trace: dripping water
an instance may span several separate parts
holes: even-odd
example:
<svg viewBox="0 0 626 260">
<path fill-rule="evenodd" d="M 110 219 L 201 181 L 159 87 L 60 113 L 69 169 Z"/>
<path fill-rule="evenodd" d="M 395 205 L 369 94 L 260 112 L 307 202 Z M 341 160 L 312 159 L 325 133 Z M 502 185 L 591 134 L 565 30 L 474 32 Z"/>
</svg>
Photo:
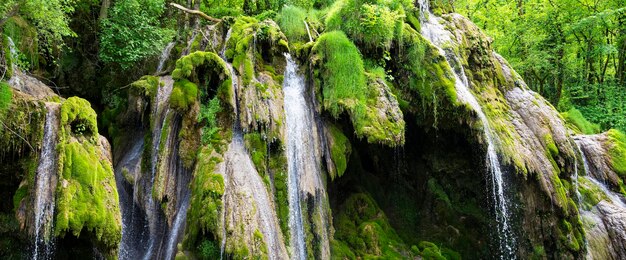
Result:
<svg viewBox="0 0 626 260">
<path fill-rule="evenodd" d="M 508 200 L 505 196 L 505 186 L 503 178 L 503 174 L 496 150 L 496 144 L 497 138 L 490 126 L 488 120 L 476 98 L 470 91 L 467 77 L 459 57 L 451 48 L 444 48 L 452 43 L 452 34 L 443 27 L 439 22 L 437 17 L 429 11 L 429 0 L 419 0 L 421 15 L 421 34 L 432 43 L 445 58 L 453 70 L 455 79 L 455 87 L 459 101 L 470 106 L 477 115 L 482 125 L 484 133 L 484 138 L 487 144 L 487 151 L 486 162 L 489 168 L 492 194 L 496 217 L 498 232 L 500 258 L 507 259 L 512 259 L 516 258 L 515 252 L 516 248 L 516 240 L 511 227 L 510 213 L 509 209 Z"/>
<path fill-rule="evenodd" d="M 35 229 L 34 233 L 35 237 L 32 255 L 32 259 L 52 259 L 54 251 L 54 244 L 52 240 L 52 234 L 54 211 L 55 204 L 54 199 L 57 180 L 56 175 L 56 152 L 57 136 L 59 124 L 58 111 L 59 113 L 59 105 L 54 103 L 45 103 L 46 111 L 47 109 L 44 129 L 43 144 L 36 173 L 35 201 L 34 208 Z"/>
</svg>

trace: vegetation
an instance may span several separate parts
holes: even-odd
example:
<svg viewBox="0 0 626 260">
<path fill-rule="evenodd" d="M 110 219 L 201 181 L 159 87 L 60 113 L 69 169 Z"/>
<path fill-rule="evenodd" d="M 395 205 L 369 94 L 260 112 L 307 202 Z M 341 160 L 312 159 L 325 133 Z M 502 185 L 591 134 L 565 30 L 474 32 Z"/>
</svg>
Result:
<svg viewBox="0 0 626 260">
<path fill-rule="evenodd" d="M 581 111 L 590 121 L 601 125 L 602 129 L 617 128 L 624 130 L 624 103 L 623 86 L 626 82 L 626 42 L 624 38 L 626 30 L 626 7 L 622 1 L 612 0 L 593 2 L 566 0 L 499 1 L 487 4 L 478 0 L 460 0 L 455 2 L 456 11 L 467 16 L 492 37 L 495 49 L 504 56 L 523 77 L 531 88 L 545 97 L 564 112 L 574 107 Z"/>
<path fill-rule="evenodd" d="M 99 54 L 102 61 L 110 63 L 119 64 L 123 69 L 127 69 L 135 63 L 153 55 L 160 53 L 160 50 L 173 38 L 173 31 L 169 29 L 160 27 L 160 23 L 161 17 L 164 11 L 164 0 L 122 0 L 116 1 L 110 12 L 109 18 L 102 20 L 102 33 L 100 36 L 101 49 Z"/>
</svg>

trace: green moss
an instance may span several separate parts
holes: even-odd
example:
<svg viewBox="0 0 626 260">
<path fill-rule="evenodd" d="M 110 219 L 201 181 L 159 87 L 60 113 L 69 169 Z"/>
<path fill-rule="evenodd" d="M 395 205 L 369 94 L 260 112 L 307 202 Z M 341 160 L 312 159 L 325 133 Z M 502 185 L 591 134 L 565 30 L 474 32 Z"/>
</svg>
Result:
<svg viewBox="0 0 626 260">
<path fill-rule="evenodd" d="M 580 111 L 575 108 L 571 108 L 568 112 L 562 112 L 561 115 L 565 120 L 569 127 L 575 130 L 576 132 L 584 134 L 598 134 L 601 130 L 599 125 L 591 123 L 584 117 Z"/>
<path fill-rule="evenodd" d="M 608 153 L 610 157 L 610 161 L 612 169 L 624 180 L 626 180 L 626 136 L 620 130 L 612 129 L 607 132 L 607 134 L 609 145 Z"/>
<path fill-rule="evenodd" d="M 190 207 L 187 216 L 187 227 L 185 245 L 188 248 L 195 248 L 202 239 L 210 234 L 220 234 L 219 229 L 221 212 L 224 210 L 223 206 L 222 197 L 224 193 L 224 181 L 222 175 L 215 172 L 215 166 L 223 160 L 212 148 L 203 147 L 198 155 L 196 168 L 194 172 L 191 187 L 192 197 L 191 195 Z"/>
<path fill-rule="evenodd" d="M 189 109 L 197 100 L 198 93 L 198 89 L 197 85 L 185 79 L 175 81 L 169 100 L 171 107 L 180 111 L 185 111 Z"/>
<path fill-rule="evenodd" d="M 352 147 L 348 138 L 344 135 L 342 131 L 334 125 L 329 126 L 330 139 L 329 137 L 330 145 L 330 150 L 331 156 L 334 166 L 334 170 L 329 171 L 330 176 L 332 180 L 343 175 L 347 167 L 349 158 L 352 151 Z"/>
<path fill-rule="evenodd" d="M 452 208 L 452 204 L 448 196 L 441 186 L 438 184 L 436 179 L 432 178 L 430 178 L 427 183 L 428 189 L 428 191 L 434 195 L 436 199 L 441 201 L 445 203 L 448 207 Z"/>
<path fill-rule="evenodd" d="M 367 88 L 364 68 L 360 53 L 356 47 L 346 36 L 342 31 L 333 31 L 321 35 L 313 48 L 313 52 L 316 53 L 320 60 L 320 71 L 318 77 L 321 82 L 324 108 L 330 112 L 334 117 L 338 117 L 341 113 L 347 110 L 354 110 L 358 102 L 363 102 L 367 96 Z"/>
<path fill-rule="evenodd" d="M 402 36 L 401 46 L 399 46 L 397 57 L 392 64 L 396 67 L 393 75 L 396 80 L 397 85 L 411 92 L 417 93 L 419 98 L 414 98 L 413 95 L 405 97 L 411 102 L 412 110 L 428 115 L 437 114 L 437 109 L 443 110 L 446 106 L 453 106 L 457 105 L 457 98 L 453 73 L 445 59 L 433 45 L 422 36 L 414 29 L 409 26 L 404 26 Z"/>
<path fill-rule="evenodd" d="M 277 151 L 270 154 L 269 167 L 274 177 L 274 196 L 277 209 L 276 211 L 279 219 L 279 223 L 286 242 L 288 245 L 290 240 L 289 221 L 288 182 L 287 159 L 283 151 Z"/>
<path fill-rule="evenodd" d="M 1 82 L 0 83 L 0 120 L 3 119 L 5 114 L 7 110 L 10 106 L 11 105 L 12 97 L 13 96 L 12 91 L 10 87 L 7 83 Z"/>
<path fill-rule="evenodd" d="M 229 71 L 223 60 L 216 54 L 212 52 L 208 52 L 196 51 L 177 60 L 175 68 L 172 74 L 172 78 L 175 81 L 170 98 L 170 105 L 174 108 L 183 112 L 189 109 L 199 98 L 207 93 L 212 92 L 217 85 L 217 92 L 222 95 L 220 99 L 225 102 L 230 102 L 230 92 L 222 89 L 231 85 L 226 86 L 224 82 L 231 80 Z M 215 83 L 215 85 L 210 85 L 210 83 Z"/>
<path fill-rule="evenodd" d="M 266 174 L 267 170 L 267 151 L 268 151 L 266 142 L 263 138 L 260 133 L 249 133 L 244 136 L 245 145 L 251 156 L 253 162 L 258 173 L 262 175 L 262 176 Z"/>
<path fill-rule="evenodd" d="M 559 151 L 557 146 L 553 139 L 552 135 L 548 134 L 547 134 L 545 135 L 544 136 L 544 145 L 546 146 L 547 150 L 553 158 L 557 158 L 559 154 Z"/>
<path fill-rule="evenodd" d="M 378 258 L 389 259 L 406 258 L 413 254 L 398 236 L 395 231 L 390 225 L 385 215 L 378 207 L 372 198 L 368 195 L 364 193 L 357 194 L 353 194 L 343 203 L 334 219 L 334 225 L 336 229 L 334 240 L 331 244 L 331 254 L 335 258 L 341 259 L 347 257 L 356 256 L 356 258 Z"/>
<path fill-rule="evenodd" d="M 161 85 L 159 77 L 148 75 L 142 77 L 138 80 L 130 84 L 131 91 L 134 95 L 148 97 L 154 97 L 157 92 L 157 88 Z"/>
<path fill-rule="evenodd" d="M 308 41 L 308 34 L 304 22 L 307 15 L 306 10 L 295 6 L 289 5 L 282 8 L 279 14 L 278 18 L 278 22 L 282 31 L 291 42 L 304 41 Z"/>
<path fill-rule="evenodd" d="M 55 229 L 55 235 L 64 236 L 66 232 L 71 232 L 75 236 L 79 236 L 83 230 L 91 232 L 99 244 L 109 249 L 116 248 L 121 238 L 121 218 L 114 174 L 111 164 L 102 152 L 97 140 L 96 114 L 87 101 L 76 97 L 72 97 L 66 100 L 61 107 L 61 128 L 59 148 L 59 169 L 61 170 L 57 190 Z M 73 126 L 77 122 L 82 122 L 88 130 L 78 136 Z"/>
</svg>

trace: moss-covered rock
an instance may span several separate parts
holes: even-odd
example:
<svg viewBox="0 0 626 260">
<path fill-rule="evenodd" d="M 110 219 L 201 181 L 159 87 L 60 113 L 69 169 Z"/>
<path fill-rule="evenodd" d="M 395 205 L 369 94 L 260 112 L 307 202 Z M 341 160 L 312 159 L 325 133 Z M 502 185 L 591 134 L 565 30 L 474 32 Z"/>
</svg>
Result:
<svg viewBox="0 0 626 260">
<path fill-rule="evenodd" d="M 355 45 L 340 31 L 333 31 L 320 36 L 312 50 L 311 62 L 315 68 L 314 73 L 314 79 L 318 93 L 318 98 L 323 105 L 324 110 L 328 111 L 333 117 L 338 118 L 343 113 L 347 113 L 350 117 L 355 130 L 355 134 L 359 137 L 365 138 L 372 143 L 379 143 L 393 146 L 402 145 L 404 141 L 404 121 L 395 96 L 391 92 L 383 80 L 373 75 L 366 75 L 361 55 Z"/>
<path fill-rule="evenodd" d="M 61 105 L 61 128 L 58 148 L 59 152 L 59 179 L 56 194 L 56 209 L 55 232 L 58 236 L 64 236 L 68 231 L 78 238 L 85 230 L 90 236 L 95 244 L 106 254 L 110 256 L 116 255 L 116 250 L 121 238 L 121 220 L 118 197 L 108 144 L 98 136 L 95 112 L 87 101 L 76 97 L 71 97 Z"/>
</svg>

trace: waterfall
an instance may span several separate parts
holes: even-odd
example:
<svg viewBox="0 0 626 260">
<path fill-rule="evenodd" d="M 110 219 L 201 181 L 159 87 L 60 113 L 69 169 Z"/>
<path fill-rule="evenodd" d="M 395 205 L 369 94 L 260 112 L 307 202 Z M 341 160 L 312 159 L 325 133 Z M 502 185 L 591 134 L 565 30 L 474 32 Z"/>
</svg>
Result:
<svg viewBox="0 0 626 260">
<path fill-rule="evenodd" d="M 224 186 L 224 190 L 222 202 L 221 221 L 221 227 L 222 239 L 220 247 L 220 259 L 223 259 L 225 250 L 226 242 L 226 236 L 227 232 L 226 227 L 226 208 L 227 210 L 226 199 L 227 193 L 228 174 L 224 174 L 223 178 Z M 235 74 L 234 69 L 231 64 L 228 63 L 225 54 L 227 43 L 231 36 L 232 28 L 229 29 L 224 40 L 222 49 L 219 54 L 227 66 L 229 70 L 231 77 L 231 85 L 234 94 L 237 87 L 238 81 Z M 237 102 L 236 98 L 232 101 L 232 104 L 235 104 L 235 110 L 237 110 Z M 235 121 L 235 126 L 237 123 Z"/>
<path fill-rule="evenodd" d="M 284 97 L 284 106 L 286 119 L 287 135 L 288 180 L 289 224 L 291 235 L 292 259 L 306 259 L 307 255 L 304 232 L 302 207 L 300 203 L 303 199 L 302 195 L 307 193 L 315 197 L 313 211 L 319 214 L 322 221 L 322 227 L 316 231 L 320 237 L 320 244 L 321 256 L 330 256 L 328 236 L 328 218 L 324 205 L 327 199 L 321 172 L 319 168 L 321 159 L 317 152 L 317 141 L 314 137 L 317 133 L 313 125 L 314 119 L 313 111 L 307 102 L 304 79 L 297 71 L 297 65 L 289 54 L 285 52 L 286 64 L 283 87 Z"/>
<path fill-rule="evenodd" d="M 156 73 L 158 73 L 162 72 L 164 66 L 168 59 L 172 49 L 174 47 L 175 43 L 174 41 L 168 44 L 162 52 L 160 56 L 158 65 L 156 71 Z"/>
<path fill-rule="evenodd" d="M 460 57 L 449 47 L 454 36 L 439 22 L 439 18 L 430 12 L 428 0 L 419 0 L 420 10 L 422 11 L 421 18 L 421 34 L 432 43 L 445 58 L 452 69 L 455 79 L 455 87 L 458 98 L 461 102 L 470 106 L 477 115 L 483 127 L 485 141 L 487 142 L 487 151 L 486 162 L 489 167 L 491 181 L 493 201 L 495 210 L 498 229 L 499 249 L 500 258 L 507 259 L 512 259 L 516 258 L 516 240 L 511 228 L 511 224 L 508 200 L 505 196 L 505 186 L 501 167 L 496 150 L 495 142 L 497 138 L 490 126 L 488 120 L 476 98 L 470 91 L 468 81 Z"/>
<path fill-rule="evenodd" d="M 227 229 L 227 209 L 231 199 L 236 200 L 239 193 L 244 193 L 248 192 L 247 197 L 255 205 L 247 205 L 254 208 L 254 216 L 258 222 L 260 231 L 263 235 L 267 249 L 267 255 L 269 259 L 285 259 L 286 253 L 282 241 L 282 237 L 270 193 L 265 185 L 263 180 L 257 171 L 244 144 L 244 134 L 241 128 L 239 115 L 240 115 L 238 102 L 239 84 L 239 80 L 235 70 L 225 57 L 226 44 L 230 36 L 231 31 L 229 29 L 220 56 L 224 61 L 231 75 L 231 86 L 234 94 L 231 101 L 234 106 L 235 114 L 232 129 L 232 140 L 224 157 L 225 170 L 223 174 L 224 183 L 223 207 L 221 212 L 222 230 L 222 238 L 220 252 L 221 258 L 225 258 L 226 239 Z M 235 192 L 231 187 L 237 187 Z"/>
<path fill-rule="evenodd" d="M 44 129 L 43 144 L 41 151 L 38 165 L 36 170 L 34 215 L 35 229 L 34 233 L 35 237 L 32 255 L 32 259 L 52 259 L 54 247 L 52 234 L 55 200 L 55 189 L 57 185 L 56 167 L 57 157 L 56 152 L 57 136 L 59 125 L 59 104 L 53 103 L 46 103 L 45 105 L 47 110 Z"/>
<path fill-rule="evenodd" d="M 306 259 L 307 252 L 306 251 L 302 213 L 300 203 L 300 182 L 299 175 L 303 169 L 316 161 L 310 159 L 313 158 L 309 146 L 312 145 L 309 131 L 311 120 L 304 96 L 304 83 L 302 78 L 297 75 L 296 66 L 289 54 L 285 54 L 287 65 L 285 72 L 283 89 L 284 93 L 284 103 L 287 131 L 288 184 L 289 218 L 289 224 L 291 235 L 292 258 L 297 259 Z"/>
<path fill-rule="evenodd" d="M 137 251 L 143 244 L 144 233 L 141 227 L 145 227 L 145 220 L 141 218 L 138 206 L 134 204 L 135 189 L 126 184 L 126 178 L 125 174 L 134 174 L 139 173 L 144 144 L 143 134 L 137 134 L 134 137 L 129 149 L 121 157 L 115 166 L 115 174 L 116 182 L 120 204 L 120 208 L 122 217 L 122 236 L 119 248 L 119 259 L 135 259 Z M 135 184 L 138 182 L 135 179 Z"/>
</svg>

